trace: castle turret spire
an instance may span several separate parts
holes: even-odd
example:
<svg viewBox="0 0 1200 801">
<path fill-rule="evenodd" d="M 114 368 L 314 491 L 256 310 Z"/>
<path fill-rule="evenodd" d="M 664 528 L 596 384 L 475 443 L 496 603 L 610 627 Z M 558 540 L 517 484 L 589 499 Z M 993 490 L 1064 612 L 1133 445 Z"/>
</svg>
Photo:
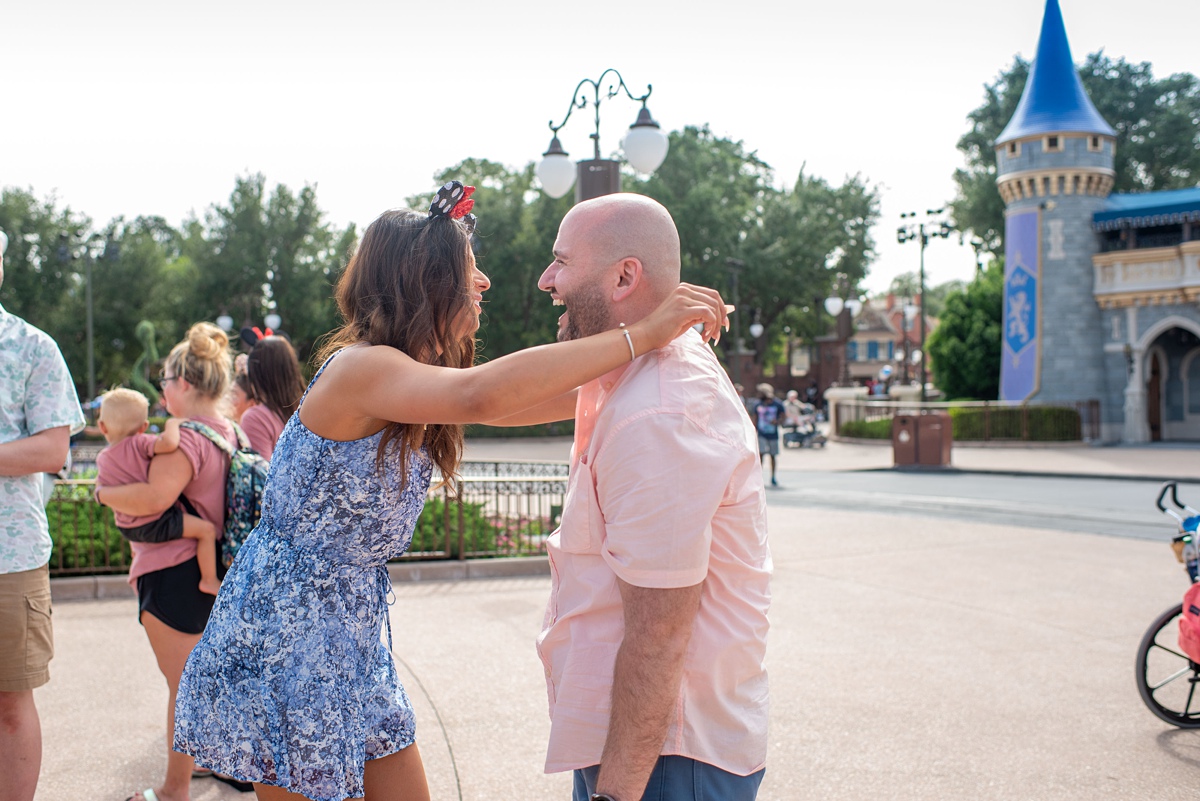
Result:
<svg viewBox="0 0 1200 801">
<path fill-rule="evenodd" d="M 1086 93 L 1073 62 L 1058 0 L 1047 0 L 1036 56 L 1016 112 L 996 141 L 997 146 L 1022 138 L 1054 133 L 1069 133 L 1114 136 L 1114 131 L 1097 110 Z"/>
</svg>

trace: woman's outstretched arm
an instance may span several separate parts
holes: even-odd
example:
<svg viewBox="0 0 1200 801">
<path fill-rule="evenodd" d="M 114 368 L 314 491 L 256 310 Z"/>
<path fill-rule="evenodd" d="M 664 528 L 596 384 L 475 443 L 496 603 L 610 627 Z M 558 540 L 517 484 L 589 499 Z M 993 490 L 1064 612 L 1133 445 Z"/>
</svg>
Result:
<svg viewBox="0 0 1200 801">
<path fill-rule="evenodd" d="M 336 395 L 343 407 L 363 417 L 405 423 L 477 423 L 503 419 L 546 403 L 630 361 L 630 340 L 637 355 L 665 345 L 696 323 L 704 325 L 703 335 L 715 339 L 727 321 L 727 310 L 717 291 L 682 283 L 652 314 L 624 329 L 629 332 L 629 342 L 623 330 L 615 329 L 584 338 L 526 349 L 469 369 L 444 368 L 419 363 L 396 349 L 385 347 L 362 348 L 354 357 L 356 369 L 338 371 Z"/>
<path fill-rule="evenodd" d="M 575 413 L 578 393 L 578 389 L 574 389 L 536 406 L 502 418 L 486 421 L 485 425 L 497 427 L 507 427 L 537 425 L 572 419 Z"/>
</svg>

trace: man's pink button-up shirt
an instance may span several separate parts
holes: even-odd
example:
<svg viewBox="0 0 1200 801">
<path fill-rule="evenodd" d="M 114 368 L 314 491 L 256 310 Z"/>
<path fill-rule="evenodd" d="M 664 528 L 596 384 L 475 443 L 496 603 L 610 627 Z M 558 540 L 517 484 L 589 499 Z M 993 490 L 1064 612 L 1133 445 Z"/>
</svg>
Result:
<svg viewBox="0 0 1200 801">
<path fill-rule="evenodd" d="M 691 330 L 670 345 L 584 386 L 579 394 L 572 468 L 560 527 L 547 542 L 554 581 L 538 650 L 546 669 L 552 724 L 546 767 L 547 773 L 598 765 L 607 733 L 614 661 L 625 631 L 617 579 L 646 588 L 680 588 L 705 583 L 686 658 L 680 692 L 661 754 L 690 757 L 739 775 L 754 773 L 765 764 L 768 708 L 767 678 L 764 665 L 771 563 L 767 540 L 764 490 L 754 427 L 710 348 Z"/>
</svg>

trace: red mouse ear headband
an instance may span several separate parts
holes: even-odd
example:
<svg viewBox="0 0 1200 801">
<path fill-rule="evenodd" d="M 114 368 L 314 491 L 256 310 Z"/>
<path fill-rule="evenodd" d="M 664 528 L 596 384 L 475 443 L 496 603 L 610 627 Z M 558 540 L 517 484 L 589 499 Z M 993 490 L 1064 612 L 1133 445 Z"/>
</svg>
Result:
<svg viewBox="0 0 1200 801">
<path fill-rule="evenodd" d="M 241 339 L 248 347 L 252 347 L 262 339 L 275 334 L 269 326 L 265 331 L 256 326 L 253 327 L 245 327 L 241 329 L 240 334 Z"/>
<path fill-rule="evenodd" d="M 429 218 L 446 217 L 456 220 L 461 220 L 467 228 L 468 234 L 473 233 L 476 223 L 476 216 L 470 213 L 474 205 L 474 200 L 469 198 L 476 188 L 472 186 L 465 186 L 457 180 L 453 180 L 442 186 L 430 206 L 429 213 Z"/>
</svg>

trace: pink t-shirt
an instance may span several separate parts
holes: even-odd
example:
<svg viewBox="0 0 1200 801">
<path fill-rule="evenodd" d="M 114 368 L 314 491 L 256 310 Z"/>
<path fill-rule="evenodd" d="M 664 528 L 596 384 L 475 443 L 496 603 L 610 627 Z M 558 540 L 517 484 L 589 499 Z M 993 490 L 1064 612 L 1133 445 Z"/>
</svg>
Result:
<svg viewBox="0 0 1200 801">
<path fill-rule="evenodd" d="M 183 453 L 192 467 L 193 478 L 184 488 L 183 494 L 192 504 L 201 518 L 214 524 L 219 533 L 224 525 L 226 479 L 229 468 L 229 459 L 213 443 L 197 432 L 184 428 L 180 433 L 179 451 Z M 196 551 L 195 539 L 181 539 L 163 543 L 131 543 L 133 557 L 129 577 L 131 585 L 136 586 L 136 577 L 183 563 L 194 556 Z M 199 416 L 190 419 L 206 424 L 236 447 L 236 436 L 230 422 L 222 418 Z"/>
<path fill-rule="evenodd" d="M 241 418 L 240 425 L 250 442 L 252 449 L 269 462 L 276 443 L 284 427 L 284 422 L 266 405 L 258 404 L 247 410 Z"/>
<path fill-rule="evenodd" d="M 154 434 L 140 433 L 125 438 L 105 448 L 96 458 L 97 477 L 96 482 L 99 488 L 146 482 L 148 477 L 150 461 L 153 457 L 157 438 Z M 157 519 L 161 515 L 133 516 L 114 511 L 115 523 L 121 528 L 133 528 L 145 525 Z"/>
<path fill-rule="evenodd" d="M 742 776 L 755 772 L 765 765 L 768 709 L 765 655 L 771 562 L 767 540 L 764 491 L 755 430 L 717 359 L 693 330 L 666 346 L 581 388 L 576 415 L 575 446 L 561 526 L 548 541 L 553 587 L 538 647 L 546 671 L 552 724 L 545 771 L 565 771 L 599 764 L 607 732 L 614 661 L 624 633 L 623 611 L 617 579 L 646 588 L 683 588 L 705 582 L 685 662 L 680 692 L 661 754 L 690 757 Z"/>
</svg>

